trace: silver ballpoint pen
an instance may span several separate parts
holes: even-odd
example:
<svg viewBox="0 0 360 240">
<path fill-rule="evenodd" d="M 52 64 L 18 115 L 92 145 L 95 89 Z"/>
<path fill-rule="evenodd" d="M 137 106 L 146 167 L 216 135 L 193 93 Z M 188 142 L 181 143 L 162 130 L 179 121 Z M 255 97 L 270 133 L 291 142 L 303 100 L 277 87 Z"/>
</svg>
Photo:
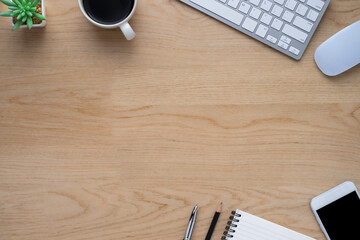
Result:
<svg viewBox="0 0 360 240">
<path fill-rule="evenodd" d="M 191 238 L 191 237 L 195 223 L 197 215 L 198 208 L 197 204 L 194 208 L 190 217 L 188 225 L 184 239 L 185 240 L 190 240 Z"/>
</svg>

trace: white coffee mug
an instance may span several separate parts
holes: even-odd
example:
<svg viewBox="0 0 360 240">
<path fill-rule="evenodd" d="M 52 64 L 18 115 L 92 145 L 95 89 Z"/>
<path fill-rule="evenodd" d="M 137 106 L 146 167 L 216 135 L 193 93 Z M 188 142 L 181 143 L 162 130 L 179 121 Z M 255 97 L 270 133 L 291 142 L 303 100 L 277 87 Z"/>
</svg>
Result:
<svg viewBox="0 0 360 240">
<path fill-rule="evenodd" d="M 128 22 L 134 14 L 137 3 L 137 0 L 134 0 L 134 4 L 132 9 L 130 13 L 125 19 L 118 23 L 114 24 L 102 24 L 92 19 L 84 9 L 83 0 L 78 0 L 80 8 L 84 16 L 92 23 L 97 26 L 102 28 L 109 29 L 120 27 L 120 28 L 127 40 L 132 40 L 136 35 L 132 28 L 131 27 Z"/>
</svg>

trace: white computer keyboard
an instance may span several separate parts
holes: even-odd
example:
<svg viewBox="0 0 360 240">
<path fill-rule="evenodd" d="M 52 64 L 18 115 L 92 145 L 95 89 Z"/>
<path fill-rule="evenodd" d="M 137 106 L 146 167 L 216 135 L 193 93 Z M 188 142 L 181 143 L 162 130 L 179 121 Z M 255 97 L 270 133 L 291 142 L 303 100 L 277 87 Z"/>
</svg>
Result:
<svg viewBox="0 0 360 240">
<path fill-rule="evenodd" d="M 322 1 L 324 0 L 179 0 L 219 20 L 252 37 L 277 50 L 295 59 L 299 60 L 302 56 L 329 3 L 330 0 Z"/>
</svg>

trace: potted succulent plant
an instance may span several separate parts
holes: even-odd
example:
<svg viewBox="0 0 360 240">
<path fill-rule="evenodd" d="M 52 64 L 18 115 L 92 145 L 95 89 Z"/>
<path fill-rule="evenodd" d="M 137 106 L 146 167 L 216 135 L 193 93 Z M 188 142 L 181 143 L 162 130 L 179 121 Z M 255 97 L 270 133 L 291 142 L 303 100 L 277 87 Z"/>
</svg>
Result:
<svg viewBox="0 0 360 240">
<path fill-rule="evenodd" d="M 7 0 L 0 0 L 3 4 L 7 5 L 10 11 L 0 13 L 0 16 L 11 17 L 11 21 L 13 26 L 13 32 L 19 28 L 24 28 L 28 27 L 30 29 L 33 27 L 43 27 L 46 25 L 45 10 L 44 0 L 11 0 L 13 1 Z"/>
</svg>

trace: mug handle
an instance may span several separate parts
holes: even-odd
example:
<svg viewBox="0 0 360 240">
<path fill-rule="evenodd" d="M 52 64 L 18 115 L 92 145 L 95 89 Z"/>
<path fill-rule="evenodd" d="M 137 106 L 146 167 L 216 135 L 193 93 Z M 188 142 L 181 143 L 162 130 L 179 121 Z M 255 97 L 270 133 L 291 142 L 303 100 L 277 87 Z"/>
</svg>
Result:
<svg viewBox="0 0 360 240">
<path fill-rule="evenodd" d="M 126 22 L 122 24 L 121 23 L 120 28 L 121 30 L 125 36 L 126 39 L 128 40 L 132 40 L 136 35 L 135 33 L 131 27 L 128 22 Z"/>
</svg>

